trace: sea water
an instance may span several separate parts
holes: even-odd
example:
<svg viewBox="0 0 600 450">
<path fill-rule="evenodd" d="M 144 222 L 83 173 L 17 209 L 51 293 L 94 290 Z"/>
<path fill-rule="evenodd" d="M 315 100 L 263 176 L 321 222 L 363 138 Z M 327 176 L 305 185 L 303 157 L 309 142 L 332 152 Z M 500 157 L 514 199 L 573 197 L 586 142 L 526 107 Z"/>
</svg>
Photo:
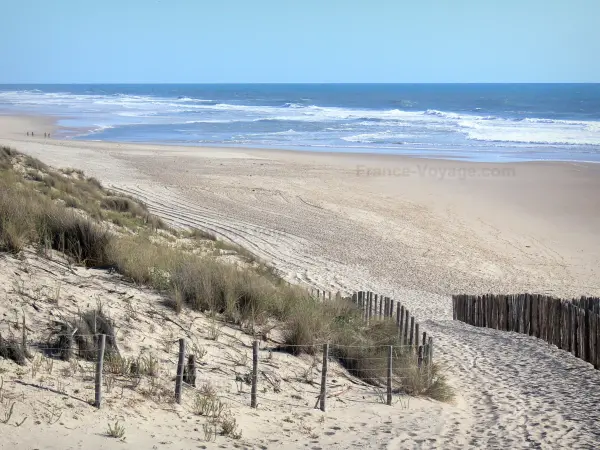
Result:
<svg viewBox="0 0 600 450">
<path fill-rule="evenodd" d="M 148 142 L 197 146 L 233 146 L 323 151 L 364 152 L 485 161 L 558 160 L 600 162 L 600 84 L 232 84 L 78 85 L 0 85 L 0 111 L 56 116 L 62 128 L 54 138 L 129 142 Z"/>
</svg>

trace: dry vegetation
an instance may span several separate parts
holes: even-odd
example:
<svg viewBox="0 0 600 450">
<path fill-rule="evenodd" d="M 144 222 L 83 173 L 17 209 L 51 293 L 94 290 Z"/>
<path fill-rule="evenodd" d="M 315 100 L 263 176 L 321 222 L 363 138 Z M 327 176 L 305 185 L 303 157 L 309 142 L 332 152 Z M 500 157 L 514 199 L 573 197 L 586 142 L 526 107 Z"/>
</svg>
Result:
<svg viewBox="0 0 600 450">
<path fill-rule="evenodd" d="M 215 236 L 198 230 L 184 233 L 169 229 L 162 221 L 151 215 L 142 203 L 109 191 L 93 178 L 85 178 L 82 172 L 74 170 L 55 171 L 37 160 L 1 146 L 0 151 L 0 251 L 18 254 L 27 246 L 34 246 L 41 255 L 53 250 L 64 253 L 74 263 L 92 267 L 109 268 L 137 283 L 149 286 L 163 294 L 177 313 L 185 307 L 208 313 L 216 320 L 223 320 L 251 334 L 265 336 L 273 327 L 281 331 L 281 349 L 294 354 L 313 353 L 322 342 L 332 342 L 333 354 L 351 373 L 377 386 L 386 374 L 384 349 L 377 346 L 399 345 L 396 329 L 392 322 L 374 321 L 367 326 L 349 299 L 337 298 L 330 302 L 322 302 L 312 297 L 302 288 L 290 285 L 276 277 L 266 266 L 254 260 L 251 254 L 243 249 L 217 240 Z M 394 360 L 395 376 L 402 381 L 402 390 L 410 394 L 425 395 L 442 400 L 449 400 L 453 395 L 436 365 L 427 375 L 417 369 L 413 356 L 398 353 Z M 225 250 L 235 253 L 243 262 L 239 264 L 226 263 L 210 254 L 199 254 L 194 248 L 193 242 L 210 241 L 213 249 L 219 253 Z M 108 366 L 123 372 L 139 366 L 139 362 L 123 361 L 118 355 L 116 350 Z M 83 314 L 78 324 L 59 324 L 59 335 L 79 327 L 90 332 L 90 321 Z M 228 419 L 219 421 L 223 433 L 235 434 L 235 423 Z M 79 343 L 86 353 L 95 343 Z M 178 241 L 192 242 L 192 247 L 177 245 Z M 0 355 L 4 356 L 0 337 Z"/>
</svg>

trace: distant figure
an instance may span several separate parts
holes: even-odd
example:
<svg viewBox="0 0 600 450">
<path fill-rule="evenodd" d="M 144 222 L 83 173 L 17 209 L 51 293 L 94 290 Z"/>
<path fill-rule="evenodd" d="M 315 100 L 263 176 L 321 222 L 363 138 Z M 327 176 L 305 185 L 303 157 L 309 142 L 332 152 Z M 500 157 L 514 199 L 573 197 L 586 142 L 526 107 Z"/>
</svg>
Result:
<svg viewBox="0 0 600 450">
<path fill-rule="evenodd" d="M 27 132 L 27 136 L 29 136 L 29 132 Z"/>
<path fill-rule="evenodd" d="M 31 136 L 33 137 L 34 136 L 34 132 L 31 132 Z"/>
</svg>

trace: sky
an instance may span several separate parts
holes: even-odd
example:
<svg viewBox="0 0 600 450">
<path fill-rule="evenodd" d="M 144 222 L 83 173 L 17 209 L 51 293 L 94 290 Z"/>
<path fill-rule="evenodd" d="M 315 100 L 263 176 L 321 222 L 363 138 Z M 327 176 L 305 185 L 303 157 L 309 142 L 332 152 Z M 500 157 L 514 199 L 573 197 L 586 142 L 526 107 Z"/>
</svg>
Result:
<svg viewBox="0 0 600 450">
<path fill-rule="evenodd" d="M 0 43 L 0 83 L 344 83 L 600 82 L 600 1 L 592 0 L 210 0 L 0 0 L 3 19 Z"/>
</svg>

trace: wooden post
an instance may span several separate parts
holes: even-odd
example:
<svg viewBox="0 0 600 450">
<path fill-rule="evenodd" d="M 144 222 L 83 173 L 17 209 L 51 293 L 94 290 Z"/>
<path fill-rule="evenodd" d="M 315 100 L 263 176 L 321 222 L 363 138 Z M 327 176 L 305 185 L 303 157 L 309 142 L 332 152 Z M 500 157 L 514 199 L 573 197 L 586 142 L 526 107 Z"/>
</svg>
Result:
<svg viewBox="0 0 600 450">
<path fill-rule="evenodd" d="M 418 347 L 419 345 L 420 338 L 420 334 L 419 330 L 420 326 L 418 322 L 416 323 L 415 324 L 415 328 L 414 343 L 415 347 Z"/>
<path fill-rule="evenodd" d="M 399 327 L 400 341 L 400 345 L 404 345 L 404 306 L 399 307 Z"/>
<path fill-rule="evenodd" d="M 175 391 L 175 396 L 177 404 L 181 404 L 183 383 L 183 379 L 185 360 L 185 339 L 181 338 L 179 341 L 179 353 L 177 371 Z"/>
<path fill-rule="evenodd" d="M 434 338 L 430 337 L 428 339 L 428 360 L 429 364 L 432 364 L 433 362 L 433 339 Z"/>
<path fill-rule="evenodd" d="M 409 346 L 412 348 L 414 344 L 414 326 L 415 328 L 414 318 L 412 315 L 410 318 L 410 325 L 409 342 Z"/>
<path fill-rule="evenodd" d="M 404 327 L 404 331 L 403 332 L 404 336 L 403 340 L 404 344 L 402 345 L 407 345 L 408 341 L 408 333 L 409 327 L 408 329 L 409 323 L 409 313 L 408 309 L 405 309 Z"/>
<path fill-rule="evenodd" d="M 381 298 L 379 302 L 379 315 L 381 319 L 383 316 L 383 298 Z"/>
<path fill-rule="evenodd" d="M 258 367 L 258 359 L 259 341 L 255 340 L 253 343 L 253 362 L 252 375 L 251 384 L 252 382 L 251 391 L 251 408 L 257 408 L 257 389 Z"/>
<path fill-rule="evenodd" d="M 388 349 L 388 353 L 387 376 L 387 397 L 386 401 L 387 405 L 392 405 L 392 375 L 393 347 L 389 345 Z"/>
<path fill-rule="evenodd" d="M 597 334 L 597 339 L 599 339 L 596 343 L 596 369 L 600 369 L 600 336 L 599 338 Z M 596 327 L 597 333 L 600 333 L 600 313 L 596 313 Z M 598 307 L 598 304 L 594 305 Z"/>
<path fill-rule="evenodd" d="M 453 320 L 457 320 L 457 297 L 458 296 L 454 295 L 452 297 L 452 306 L 453 316 Z"/>
<path fill-rule="evenodd" d="M 423 356 L 423 346 L 419 345 L 418 348 L 418 368 L 420 369 L 422 368 Z"/>
<path fill-rule="evenodd" d="M 394 301 L 393 299 L 389 299 L 390 305 L 390 317 L 393 318 L 394 316 Z"/>
<path fill-rule="evenodd" d="M 328 360 L 328 356 L 329 344 L 327 343 L 323 345 L 323 350 L 322 373 L 321 381 L 320 400 L 320 407 L 321 411 L 326 412 L 326 384 L 327 380 Z"/>
<path fill-rule="evenodd" d="M 372 319 L 373 311 L 373 307 L 374 301 L 376 304 L 377 299 L 377 295 L 374 296 L 374 299 L 372 294 L 371 296 L 370 294 L 368 301 L 368 310 L 367 314 L 368 322 L 370 323 Z"/>
<path fill-rule="evenodd" d="M 588 310 L 588 334 L 589 338 L 588 343 L 588 357 L 587 361 L 591 363 L 595 367 L 597 366 L 596 359 L 597 332 L 596 325 L 596 315 L 590 310 Z"/>
<path fill-rule="evenodd" d="M 572 304 L 570 302 L 568 306 L 569 312 L 569 331 L 570 337 L 569 339 L 570 343 L 570 347 L 569 349 L 571 354 L 576 355 L 577 335 L 576 331 L 577 327 L 576 307 Z"/>
<path fill-rule="evenodd" d="M 422 346 L 423 344 L 424 348 L 427 343 L 427 333 L 424 331 L 422 334 Z"/>
<path fill-rule="evenodd" d="M 427 385 L 429 386 L 431 382 L 431 377 L 433 361 L 433 341 L 432 337 L 428 337 L 427 352 Z"/>
<path fill-rule="evenodd" d="M 103 365 L 105 349 L 106 336 L 103 333 L 99 338 L 95 379 L 95 405 L 98 409 L 101 407 L 102 395 L 102 383 Z"/>
</svg>

